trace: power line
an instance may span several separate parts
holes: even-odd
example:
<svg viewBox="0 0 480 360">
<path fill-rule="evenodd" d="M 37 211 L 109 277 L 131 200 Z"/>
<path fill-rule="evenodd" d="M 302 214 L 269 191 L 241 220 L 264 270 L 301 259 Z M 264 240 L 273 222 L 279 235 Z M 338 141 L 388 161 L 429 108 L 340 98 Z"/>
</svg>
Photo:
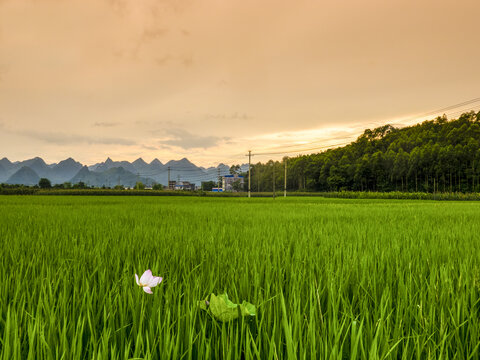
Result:
<svg viewBox="0 0 480 360">
<path fill-rule="evenodd" d="M 334 147 L 347 145 L 351 143 L 352 142 L 348 142 L 346 143 L 334 144 L 326 146 L 309 148 L 303 149 L 299 149 L 288 151 L 279 152 L 261 153 L 255 153 L 251 155 L 253 155 L 257 156 L 264 155 L 279 155 L 293 153 L 299 153 L 301 152 L 314 150 L 327 149 Z"/>
<path fill-rule="evenodd" d="M 136 171 L 137 181 L 139 176 L 148 178 L 160 176 L 165 176 L 167 172 L 173 172 L 174 176 L 180 175 L 185 179 L 193 182 L 213 180 L 219 175 L 224 176 L 230 173 L 219 173 L 221 168 L 217 167 L 203 168 L 197 168 L 192 166 L 172 167 L 163 164 L 162 168 L 155 171 L 147 172 L 143 172 Z M 311 151 L 316 151 L 325 150 L 336 147 L 345 146 L 350 144 L 356 140 L 328 145 L 316 146 L 313 145 L 324 143 L 324 140 L 316 140 L 305 144 L 292 143 L 274 148 L 266 149 L 262 152 L 254 153 L 249 150 L 249 164 L 251 163 L 251 156 L 264 156 L 277 155 L 298 154 Z M 435 115 L 443 112 L 447 117 L 451 118 L 457 115 L 473 111 L 478 111 L 480 107 L 480 96 L 466 101 L 414 116 L 401 120 L 402 122 L 417 119 L 419 120 L 426 117 Z M 237 162 L 241 164 L 243 163 L 234 155 L 228 159 L 224 159 L 222 163 L 229 162 Z M 396 124 L 392 123 L 393 126 L 400 128 L 411 125 Z M 251 165 L 248 166 L 248 172 L 250 176 Z M 238 154 L 239 157 L 244 154 Z M 382 126 L 380 123 L 378 126 Z M 464 107 L 471 106 L 468 108 Z"/>
<path fill-rule="evenodd" d="M 202 175 L 198 176 L 190 175 L 183 175 L 182 173 L 174 174 L 177 176 L 181 176 L 182 179 L 187 180 L 204 180 L 215 179 L 219 176 L 217 175 L 224 176 L 231 174 L 229 173 L 224 172 L 215 174 L 207 175 Z"/>
<path fill-rule="evenodd" d="M 208 175 L 212 172 L 212 175 L 217 168 L 210 169 L 208 173 L 204 170 L 200 169 L 186 169 L 170 168 L 170 170 L 173 174 L 173 172 L 178 173 L 176 172 L 189 173 L 201 173 L 201 175 Z M 147 173 L 138 173 L 142 176 L 153 176 L 165 174 L 168 172 L 168 169 L 157 172 Z"/>
<path fill-rule="evenodd" d="M 288 151 L 271 152 L 257 153 L 251 154 L 256 156 L 265 155 L 279 155 L 293 153 L 298 153 L 307 151 L 318 150 L 323 150 L 328 149 L 334 147 L 350 145 L 353 141 L 348 142 L 343 143 L 324 146 L 299 149 Z M 445 110 L 450 109 L 450 110 L 470 104 L 480 102 L 480 98 L 476 98 L 465 102 L 447 107 L 434 111 L 424 114 L 423 117 L 439 113 Z M 480 104 L 475 107 L 445 114 L 447 117 L 462 114 L 468 112 L 478 110 L 475 108 L 480 107 Z M 309 144 L 317 143 L 321 141 L 316 141 Z M 290 146 L 284 146 L 285 148 Z"/>
<path fill-rule="evenodd" d="M 460 115 L 466 113 L 478 111 L 480 110 L 480 104 L 475 107 L 466 109 L 464 109 L 457 111 L 448 113 L 444 113 L 441 115 L 446 115 L 448 119 L 453 119 L 458 115 Z M 403 128 L 411 126 L 413 126 L 413 124 L 394 124 L 394 126 L 400 129 Z"/>
<path fill-rule="evenodd" d="M 407 121 L 424 118 L 425 117 L 441 113 L 442 112 L 459 108 L 472 104 L 476 103 L 480 103 L 480 97 L 449 106 L 417 115 L 402 119 L 402 121 Z M 254 155 L 276 155 L 290 153 L 302 152 L 303 150 L 282 151 L 276 152 L 275 153 L 275 149 L 271 149 L 272 151 L 267 151 L 270 150 L 266 148 L 267 152 L 263 153 L 257 153 Z M 284 145 L 278 148 L 284 149 L 290 147 L 311 146 L 320 143 L 325 142 L 325 140 L 318 140 L 303 144 L 294 144 Z M 470 111 L 476 108 L 471 108 L 469 109 L 465 109 L 455 113 L 447 114 L 445 115 L 450 116 Z M 320 149 L 321 148 L 308 148 L 310 149 L 305 149 L 305 151 Z M 406 126 L 411 126 L 409 125 L 398 124 L 399 127 Z M 347 145 L 348 143 L 337 145 L 331 145 L 334 146 L 338 146 Z M 383 126 L 380 124 L 371 124 L 377 126 Z M 477 108 L 480 104 L 476 106 Z"/>
<path fill-rule="evenodd" d="M 215 175 L 211 176 L 195 177 L 182 176 L 182 178 L 189 181 L 198 180 L 202 181 L 202 180 L 206 181 L 213 180 L 217 179 L 218 176 L 225 176 L 230 174 L 228 173 L 222 173 Z M 181 175 L 180 173 L 179 175 Z"/>
<path fill-rule="evenodd" d="M 463 114 L 466 113 L 468 113 L 472 111 L 479 111 L 480 109 L 479 107 L 478 109 L 472 108 L 471 109 L 464 111 L 466 110 L 463 110 L 448 114 L 445 115 L 448 117 L 450 117 Z M 480 105 L 478 106 L 480 107 Z"/>
<path fill-rule="evenodd" d="M 464 102 L 453 105 L 447 107 L 432 111 L 426 113 L 422 115 L 416 116 L 413 118 L 417 118 L 424 117 L 434 115 L 445 111 L 454 109 L 462 107 L 473 103 L 480 102 L 480 97 L 479 97 Z"/>
<path fill-rule="evenodd" d="M 405 118 L 401 120 L 402 122 L 414 120 L 419 120 L 431 116 L 440 114 L 444 114 L 448 116 L 452 116 L 458 114 L 460 114 L 474 110 L 480 106 L 480 103 L 472 108 L 464 109 L 450 113 L 446 113 L 444 111 L 457 109 L 468 105 L 480 102 L 480 98 L 476 98 L 457 104 L 453 105 L 440 109 L 417 115 Z M 410 126 L 412 125 L 408 125 L 399 124 L 397 125 L 401 127 Z"/>
</svg>

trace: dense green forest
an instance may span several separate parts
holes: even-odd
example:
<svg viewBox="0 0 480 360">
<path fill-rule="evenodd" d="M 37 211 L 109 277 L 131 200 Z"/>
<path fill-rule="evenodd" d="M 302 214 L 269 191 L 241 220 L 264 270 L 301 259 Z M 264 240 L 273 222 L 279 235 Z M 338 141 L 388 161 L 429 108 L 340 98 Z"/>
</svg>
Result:
<svg viewBox="0 0 480 360">
<path fill-rule="evenodd" d="M 470 112 L 461 115 L 458 119 L 449 120 L 444 116 L 412 126 L 401 128 L 386 125 L 372 130 L 368 129 L 354 142 L 346 146 L 319 153 L 288 158 L 280 161 L 253 164 L 251 171 L 251 191 L 273 191 L 273 174 L 275 170 L 275 188 L 280 191 L 284 186 L 284 162 L 287 161 L 287 189 L 307 191 L 380 191 L 384 192 L 395 191 L 418 192 L 480 192 L 480 113 Z"/>
</svg>

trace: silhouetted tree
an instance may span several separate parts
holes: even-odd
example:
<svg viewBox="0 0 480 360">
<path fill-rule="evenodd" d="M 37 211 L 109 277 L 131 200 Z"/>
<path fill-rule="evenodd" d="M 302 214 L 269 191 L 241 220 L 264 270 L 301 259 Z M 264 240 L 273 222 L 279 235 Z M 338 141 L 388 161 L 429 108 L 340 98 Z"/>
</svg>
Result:
<svg viewBox="0 0 480 360">
<path fill-rule="evenodd" d="M 202 190 L 205 191 L 210 191 L 213 189 L 211 188 L 217 187 L 218 184 L 216 182 L 212 181 L 205 181 L 201 183 Z"/>
<path fill-rule="evenodd" d="M 152 187 L 153 190 L 163 190 L 163 185 L 161 184 L 154 184 Z"/>
<path fill-rule="evenodd" d="M 287 190 L 328 191 L 350 190 L 357 191 L 422 191 L 426 192 L 453 191 L 480 191 L 480 113 L 469 112 L 461 115 L 457 120 L 450 121 L 444 116 L 412 126 L 399 129 L 386 125 L 372 130 L 368 129 L 355 141 L 344 147 L 328 150 L 321 153 L 299 156 L 288 159 Z M 266 163 L 253 164 L 251 170 L 251 191 L 271 191 L 273 180 L 273 169 L 275 165 L 275 180 L 277 189 L 283 188 L 283 163 L 271 160 Z"/>
<path fill-rule="evenodd" d="M 52 187 L 50 180 L 47 178 L 41 178 L 39 181 L 38 186 L 43 189 L 48 189 Z"/>
</svg>

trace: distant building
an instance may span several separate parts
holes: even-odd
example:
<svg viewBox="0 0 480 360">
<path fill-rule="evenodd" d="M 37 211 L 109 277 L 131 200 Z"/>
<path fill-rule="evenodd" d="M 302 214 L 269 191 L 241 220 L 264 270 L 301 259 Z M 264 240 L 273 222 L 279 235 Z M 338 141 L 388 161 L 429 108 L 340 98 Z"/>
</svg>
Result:
<svg viewBox="0 0 480 360">
<path fill-rule="evenodd" d="M 168 190 L 175 190 L 176 182 L 177 181 L 169 181 L 168 186 Z"/>
<path fill-rule="evenodd" d="M 196 185 L 187 181 L 183 181 L 177 182 L 173 181 L 173 190 L 182 190 L 193 191 L 196 189 Z"/>
<path fill-rule="evenodd" d="M 239 184 L 241 189 L 243 189 L 244 181 L 244 177 L 240 175 L 236 174 L 232 174 L 234 175 L 227 175 L 223 176 L 222 181 L 222 187 L 224 191 L 234 192 L 239 190 L 235 189 L 233 183 L 238 182 Z"/>
<path fill-rule="evenodd" d="M 215 187 L 214 189 L 213 187 L 211 191 L 214 192 L 223 192 L 223 188 L 221 188 Z"/>
</svg>

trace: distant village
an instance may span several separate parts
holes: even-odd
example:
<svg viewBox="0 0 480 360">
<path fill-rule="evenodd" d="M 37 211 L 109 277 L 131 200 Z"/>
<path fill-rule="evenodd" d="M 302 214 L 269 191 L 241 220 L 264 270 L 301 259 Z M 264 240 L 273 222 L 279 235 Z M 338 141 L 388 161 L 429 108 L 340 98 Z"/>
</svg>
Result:
<svg viewBox="0 0 480 360">
<path fill-rule="evenodd" d="M 197 185 L 188 181 L 176 181 L 170 180 L 168 183 L 168 190 L 179 191 L 192 191 L 199 190 L 217 192 L 237 192 L 243 190 L 244 186 L 244 179 L 243 175 L 233 174 L 221 176 L 221 182 L 216 183 L 213 181 L 202 182 L 200 187 Z"/>
</svg>

